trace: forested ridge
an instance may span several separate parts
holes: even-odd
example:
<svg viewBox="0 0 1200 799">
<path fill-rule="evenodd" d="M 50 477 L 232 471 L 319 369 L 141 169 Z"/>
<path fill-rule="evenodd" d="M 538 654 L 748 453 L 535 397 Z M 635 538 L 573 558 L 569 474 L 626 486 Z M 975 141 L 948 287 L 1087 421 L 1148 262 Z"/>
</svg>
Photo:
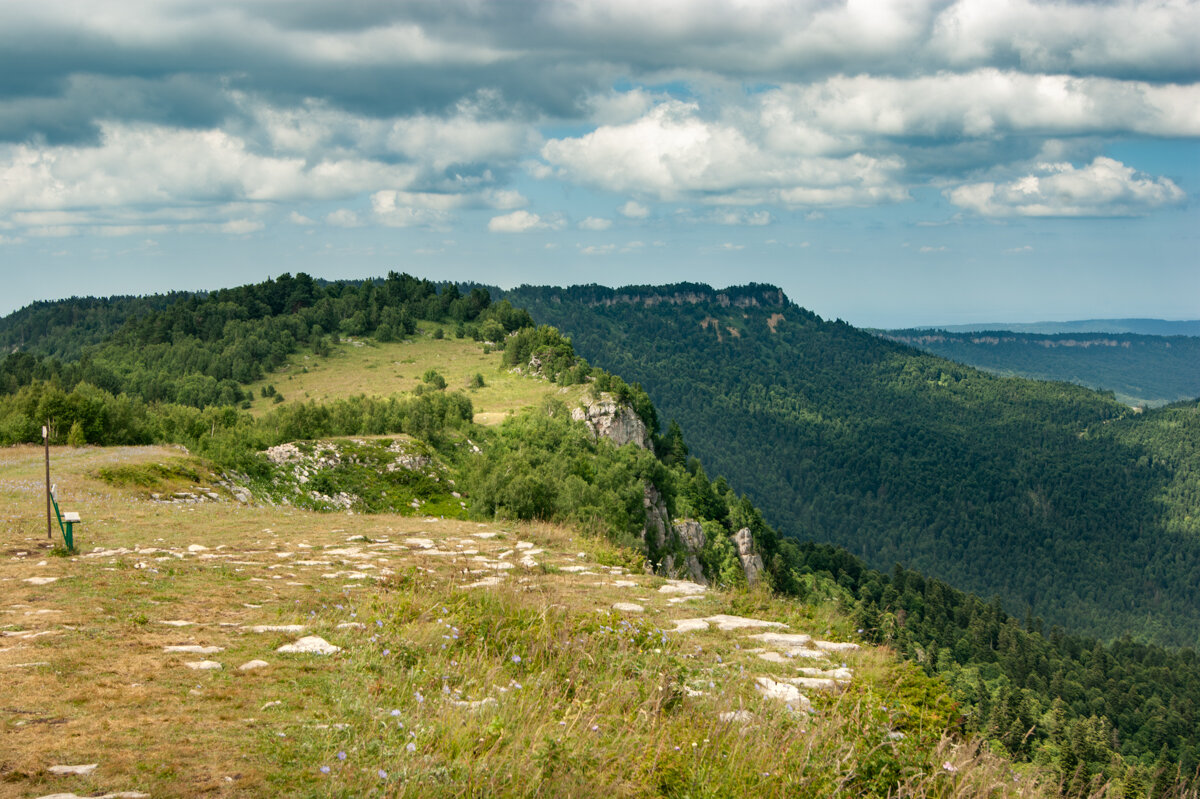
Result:
<svg viewBox="0 0 1200 799">
<path fill-rule="evenodd" d="M 1103 395 L 1069 385 L 1000 380 L 818 318 L 764 285 L 720 292 L 695 284 L 616 295 L 593 286 L 579 291 L 585 302 L 544 289 L 525 302 L 541 317 L 548 306 L 568 310 L 576 344 L 505 302 L 492 303 L 488 291 L 453 288 L 389 275 L 401 299 L 388 306 L 377 283 L 315 285 L 311 297 L 302 275 L 181 301 L 127 320 L 107 340 L 84 347 L 78 360 L 15 353 L 0 361 L 0 441 L 37 441 L 39 420 L 51 418 L 57 441 L 183 443 L 225 468 L 265 475 L 261 450 L 279 442 L 337 436 L 409 434 L 451 463 L 476 516 L 559 520 L 637 547 L 645 518 L 642 485 L 653 482 L 674 515 L 698 519 L 710 535 L 700 560 L 719 583 L 740 584 L 730 533 L 749 527 L 764 558 L 768 587 L 786 595 L 841 603 L 867 640 L 889 645 L 944 681 L 959 704 L 961 729 L 982 734 L 1016 760 L 1036 762 L 1060 774 L 1064 796 L 1083 796 L 1108 781 L 1128 796 L 1170 796 L 1193 779 L 1200 757 L 1200 660 L 1193 649 L 1171 649 L 1125 636 L 1079 634 L 1080 627 L 1059 628 L 1038 591 L 1027 605 L 986 600 L 892 562 L 914 565 L 905 536 L 942 520 L 948 534 L 934 543 L 1022 583 L 1030 552 L 1082 569 L 1105 567 L 1112 551 L 1122 554 L 1159 613 L 1169 592 L 1184 602 L 1200 481 L 1195 480 L 1200 414 L 1193 403 L 1137 415 Z M 539 364 L 543 378 L 558 384 L 585 382 L 632 405 L 653 431 L 661 419 L 679 419 L 654 436 L 654 452 L 594 440 L 556 401 L 517 416 L 493 431 L 471 424 L 471 399 L 429 376 L 416 396 L 343 399 L 328 404 L 284 402 L 258 418 L 234 404 L 185 405 L 139 395 L 139 367 L 179 379 L 251 339 L 294 328 L 293 351 L 322 352 L 336 335 L 413 336 L 417 319 L 438 325 L 432 335 L 470 336 L 502 349 L 505 369 Z M 886 533 L 869 547 L 887 549 L 879 571 L 840 547 L 810 541 L 821 531 L 868 531 L 874 526 Z M 1091 595 L 1062 592 L 1090 610 L 1134 585 L 1118 568 Z M 591 335 L 614 348 L 600 357 L 624 363 L 624 376 L 594 368 L 576 355 Z M 419 480 L 412 485 L 386 484 L 387 491 L 426 491 L 439 511 L 457 511 L 444 484 Z M 808 490 L 810 506 L 795 508 L 802 525 L 774 515 L 784 504 L 768 491 Z M 1025 528 L 1044 534 L 1074 519 L 1082 540 L 1021 541 Z M 1138 549 L 1112 536 L 1112 521 L 1147 525 Z M 329 493 L 376 478 L 350 469 L 327 478 Z M 97 363 L 123 382 L 116 393 L 83 379 Z M 166 358 L 155 347 L 177 339 L 195 360 Z M 1155 629 L 1166 639 L 1188 623 L 1182 616 Z M 956 532 L 991 533 L 989 541 L 957 541 Z M 1171 543 L 1170 557 L 1155 557 L 1154 537 Z M 869 544 L 851 534 L 849 548 L 862 554 Z M 637 361 L 647 366 L 646 393 L 638 383 Z M 1075 510 L 1069 503 L 1094 499 L 1102 506 Z M 403 508 L 407 493 L 379 506 Z M 1009 512 L 1020 512 L 1020 524 L 1004 524 Z M 469 439 L 483 450 L 466 457 Z M 1151 613 L 1135 603 L 1124 613 Z M 1054 581 L 1045 568 L 1034 578 Z"/>
<path fill-rule="evenodd" d="M 827 322 L 764 286 L 725 290 L 687 284 L 614 290 L 593 286 L 563 289 L 522 287 L 506 295 L 540 320 L 560 327 L 591 362 L 644 385 L 664 419 L 678 419 L 704 463 L 754 500 L 772 523 L 794 537 L 839 544 L 881 570 L 897 562 L 984 596 L 999 595 L 1007 609 L 1020 614 L 1027 608 L 1051 623 L 1096 636 L 1195 646 L 1200 630 L 1200 519 L 1185 505 L 1196 491 L 1196 459 L 1168 455 L 1170 435 L 1148 435 L 1165 418 L 1195 418 L 1194 404 L 1137 415 L 1110 396 L 1070 384 L 1001 378 L 879 338 L 839 321 Z M 688 295 L 695 301 L 661 302 Z"/>
<path fill-rule="evenodd" d="M 1122 333 L 1075 333 L 1037 334 L 992 330 L 967 333 L 928 329 L 873 331 L 882 336 L 952 360 L 1002 375 L 1071 382 L 1097 389 L 1113 391 L 1120 401 L 1133 405 L 1142 404 L 1158 405 L 1200 397 L 1200 337 L 1179 335 L 1165 336 Z"/>
</svg>

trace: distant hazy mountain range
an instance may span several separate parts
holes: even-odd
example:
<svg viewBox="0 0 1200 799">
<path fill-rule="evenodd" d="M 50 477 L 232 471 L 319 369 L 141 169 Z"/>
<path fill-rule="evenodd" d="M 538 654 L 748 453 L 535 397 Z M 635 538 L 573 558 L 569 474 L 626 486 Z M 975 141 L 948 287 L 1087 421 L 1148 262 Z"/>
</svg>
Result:
<svg viewBox="0 0 1200 799">
<path fill-rule="evenodd" d="M 1055 322 L 1011 323 L 990 322 L 961 325 L 940 325 L 935 327 L 948 332 L 968 332 L 1001 330 L 1025 333 L 1050 335 L 1064 333 L 1100 332 L 1105 333 L 1124 333 L 1161 336 L 1200 336 L 1200 320 L 1171 320 L 1127 318 L 1123 319 L 1098 319 Z"/>
<path fill-rule="evenodd" d="M 1007 329 L 999 325 L 949 326 L 945 328 L 872 331 L 882 337 L 1000 375 L 1070 382 L 1113 393 L 1118 400 L 1129 405 L 1155 406 L 1200 397 L 1200 322 L 1126 319 L 1014 325 Z M 1171 334 L 1147 334 L 1148 330 L 1173 330 Z"/>
</svg>

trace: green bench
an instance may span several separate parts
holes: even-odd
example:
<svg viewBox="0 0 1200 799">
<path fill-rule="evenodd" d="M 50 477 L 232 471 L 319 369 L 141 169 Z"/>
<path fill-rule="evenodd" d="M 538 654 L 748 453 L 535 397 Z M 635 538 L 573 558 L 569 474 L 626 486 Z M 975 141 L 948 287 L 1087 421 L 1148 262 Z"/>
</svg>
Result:
<svg viewBox="0 0 1200 799">
<path fill-rule="evenodd" d="M 74 550 L 73 539 L 73 525 L 83 522 L 78 512 L 69 511 L 67 512 L 61 512 L 57 501 L 57 485 L 52 486 L 50 494 L 53 506 L 63 537 L 65 545 L 68 550 Z"/>
</svg>

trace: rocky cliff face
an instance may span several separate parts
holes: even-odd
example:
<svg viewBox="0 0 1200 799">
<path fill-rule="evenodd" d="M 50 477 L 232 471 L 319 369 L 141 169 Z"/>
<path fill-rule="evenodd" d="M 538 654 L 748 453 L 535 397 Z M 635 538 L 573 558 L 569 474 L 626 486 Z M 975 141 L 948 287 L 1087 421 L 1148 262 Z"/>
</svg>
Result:
<svg viewBox="0 0 1200 799">
<path fill-rule="evenodd" d="M 602 393 L 599 399 L 585 399 L 585 405 L 575 408 L 572 412 L 572 419 L 584 422 L 594 435 L 611 439 L 618 447 L 631 442 L 642 449 L 649 449 L 651 444 L 650 437 L 645 425 L 630 406 L 618 403 L 611 394 Z"/>
<path fill-rule="evenodd" d="M 673 532 L 684 549 L 681 564 L 676 564 L 674 555 L 668 555 L 663 562 L 664 571 L 670 576 L 675 576 L 676 571 L 686 576 L 694 582 L 704 585 L 709 585 L 698 558 L 706 542 L 706 535 L 700 523 L 695 521 L 675 521 L 672 525 Z"/>
<path fill-rule="evenodd" d="M 733 540 L 748 583 L 752 586 L 756 584 L 761 573 L 764 569 L 764 564 L 761 557 L 758 553 L 751 533 L 748 528 L 742 528 L 735 533 Z"/>
<path fill-rule="evenodd" d="M 646 521 L 643 532 L 643 540 L 648 544 L 653 541 L 656 548 L 660 550 L 666 546 L 670 520 L 665 503 L 661 495 L 653 484 L 647 482 L 644 486 L 643 503 L 646 515 Z"/>
</svg>

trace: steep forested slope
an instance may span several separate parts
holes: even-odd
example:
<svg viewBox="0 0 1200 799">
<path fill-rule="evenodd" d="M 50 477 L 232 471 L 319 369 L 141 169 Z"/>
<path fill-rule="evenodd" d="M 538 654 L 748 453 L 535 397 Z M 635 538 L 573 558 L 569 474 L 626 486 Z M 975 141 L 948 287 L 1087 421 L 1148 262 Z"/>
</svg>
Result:
<svg viewBox="0 0 1200 799">
<path fill-rule="evenodd" d="M 1200 396 L 1200 337 L 1121 334 L 1032 334 L 998 330 L 970 333 L 957 333 L 940 330 L 879 330 L 882 336 L 955 361 L 999 374 L 1070 382 L 1115 393 L 1117 399 L 1128 404 L 1159 405 Z"/>
<path fill-rule="evenodd" d="M 688 433 L 693 453 L 763 508 L 770 521 L 792 536 L 840 544 L 880 569 L 901 563 L 985 596 L 1000 594 L 1009 610 L 1032 613 L 1077 632 L 1195 645 L 1200 630 L 1200 541 L 1197 518 L 1175 507 L 1195 460 L 1160 456 L 1163 435 L 1141 440 L 1136 433 L 1156 416 L 1137 417 L 1110 397 L 1073 385 L 1000 378 L 874 337 L 841 322 L 827 322 L 788 301 L 773 287 L 753 286 L 716 292 L 705 286 L 691 284 L 667 287 L 545 289 L 522 287 L 507 296 L 573 337 L 577 350 L 596 364 L 644 385 L 664 419 L 677 419 Z M 1192 418 L 1195 408 L 1173 411 Z"/>
</svg>

